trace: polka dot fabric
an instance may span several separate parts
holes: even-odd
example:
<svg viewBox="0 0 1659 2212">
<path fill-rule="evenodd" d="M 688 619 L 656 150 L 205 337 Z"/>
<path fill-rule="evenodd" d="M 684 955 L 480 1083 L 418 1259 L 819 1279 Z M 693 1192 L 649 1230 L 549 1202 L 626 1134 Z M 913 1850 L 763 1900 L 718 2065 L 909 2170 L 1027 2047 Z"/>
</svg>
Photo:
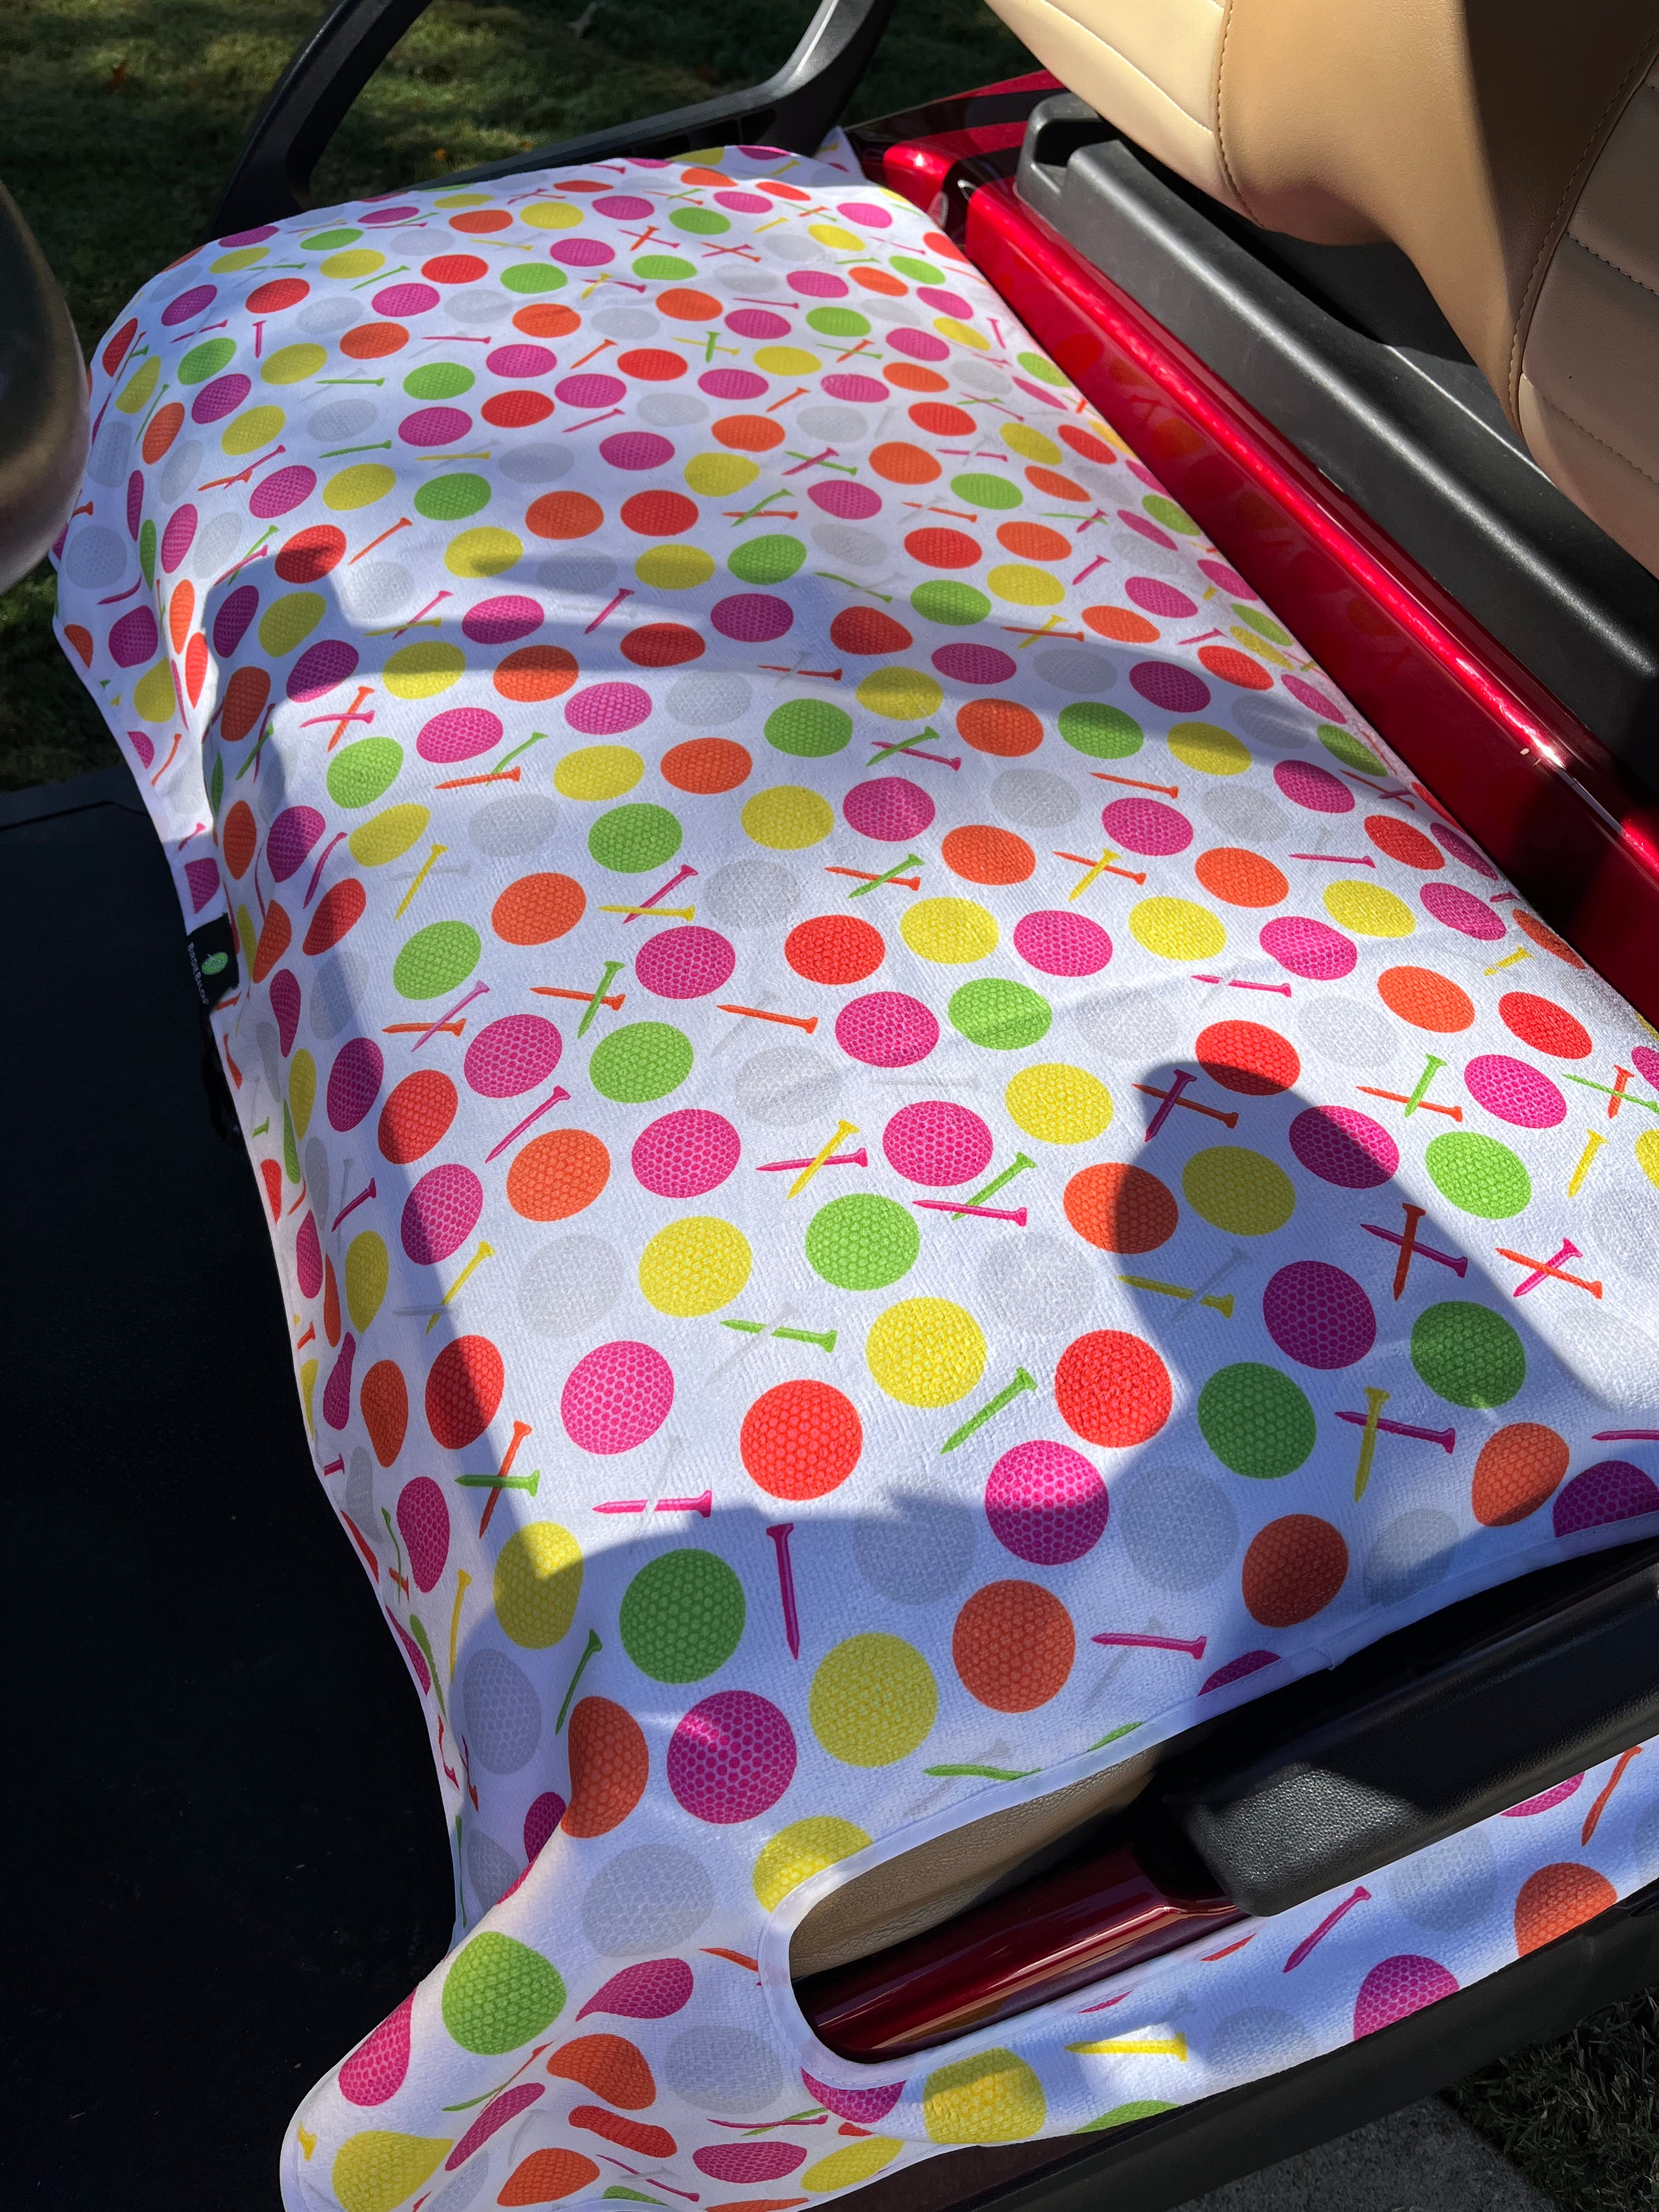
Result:
<svg viewBox="0 0 1659 2212">
<path fill-rule="evenodd" d="M 289 2212 L 690 2197 L 722 2211 L 811 2204 L 952 2144 L 1115 2126 L 1372 2032 L 1560 1934 L 1659 1869 L 1653 1760 L 1610 1765 L 1332 1897 L 944 2051 L 897 2080 L 817 2047 L 788 1999 L 788 1932 L 818 1895 L 873 1861 L 1181 1732 L 1466 1593 L 1659 1522 L 1659 1054 L 1649 1032 L 1501 883 L 942 235 L 842 161 L 731 149 L 352 204 L 210 244 L 143 292 L 95 361 L 88 482 L 59 556 L 59 632 L 140 781 L 191 924 L 228 913 L 241 973 L 212 1021 L 272 1230 L 318 1471 L 422 1698 L 457 1855 L 452 1954 L 302 2105 L 283 2151 Z"/>
</svg>

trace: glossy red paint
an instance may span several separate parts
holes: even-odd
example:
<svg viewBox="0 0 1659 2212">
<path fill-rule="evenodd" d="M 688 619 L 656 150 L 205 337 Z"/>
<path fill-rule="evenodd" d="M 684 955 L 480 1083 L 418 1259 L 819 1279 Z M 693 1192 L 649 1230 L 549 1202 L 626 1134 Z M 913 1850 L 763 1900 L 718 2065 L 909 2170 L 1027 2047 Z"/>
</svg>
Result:
<svg viewBox="0 0 1659 2212">
<path fill-rule="evenodd" d="M 1659 1022 L 1659 808 L 1588 730 L 1293 447 L 1133 300 L 1021 204 L 1009 184 L 987 181 L 969 199 L 965 243 L 969 256 L 1077 386 L 1152 468 L 1219 552 L 1249 583 L 1419 777 L 1418 795 L 1467 830 L 1508 872 L 1529 902 L 1649 1018 Z"/>
<path fill-rule="evenodd" d="M 1144 1842 L 1120 1841 L 1090 1851 L 887 1950 L 796 1984 L 796 1995 L 806 2020 L 826 2046 L 842 2057 L 875 2064 L 896 2060 L 1059 1998 L 1115 1972 L 1175 1950 L 1243 1917 L 1187 1851 L 1177 1850 L 1172 1866 L 1154 1872 Z"/>
<path fill-rule="evenodd" d="M 1039 70 L 986 86 L 855 132 L 867 173 L 911 200 L 935 222 L 945 221 L 951 210 L 948 189 L 953 172 L 961 171 L 971 180 L 1013 172 L 1024 134 L 1026 111 L 1040 99 L 1064 88 L 1049 72 Z M 919 129 L 920 134 L 886 143 L 890 127 Z"/>
<path fill-rule="evenodd" d="M 1659 805 L 1575 717 L 1358 507 L 1151 314 L 1019 202 L 1011 183 L 1018 123 L 976 119 L 1040 99 L 1056 82 L 1042 71 L 952 97 L 854 132 L 866 169 L 966 240 L 967 253 L 1099 411 L 1155 470 L 1203 531 L 1416 773 L 1415 795 L 1468 830 L 1505 869 L 1533 906 L 1649 1018 L 1659 1023 L 1659 964 L 1641 949 L 1659 941 Z"/>
</svg>

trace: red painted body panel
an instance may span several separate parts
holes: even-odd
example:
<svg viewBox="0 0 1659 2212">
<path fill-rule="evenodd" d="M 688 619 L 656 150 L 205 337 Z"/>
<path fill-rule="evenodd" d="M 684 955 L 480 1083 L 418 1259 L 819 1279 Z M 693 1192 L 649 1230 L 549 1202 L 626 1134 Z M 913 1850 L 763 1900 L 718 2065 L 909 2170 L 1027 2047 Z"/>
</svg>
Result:
<svg viewBox="0 0 1659 2212">
<path fill-rule="evenodd" d="M 1085 1861 L 1053 1870 L 887 1951 L 796 1985 L 803 2009 L 822 2041 L 844 2057 L 875 2063 L 908 2056 L 998 2021 L 1055 2000 L 1103 1978 L 1171 1951 L 1244 1917 L 1212 1883 L 1154 1875 L 1135 1848 L 1121 1843 Z"/>
<path fill-rule="evenodd" d="M 1659 1024 L 1659 806 L 1580 722 L 1303 455 L 1127 294 L 1021 203 L 1006 176 L 1015 124 L 971 131 L 953 126 L 908 143 L 871 148 L 870 169 L 939 220 L 948 220 L 951 179 L 968 191 L 965 251 L 1056 362 L 1153 469 L 1219 553 L 1270 606 L 1413 770 L 1421 796 L 1468 830 L 1509 874 L 1533 908 L 1649 1019 Z M 955 100 L 934 111 L 949 123 Z"/>
<path fill-rule="evenodd" d="M 1024 120 L 987 124 L 969 122 L 964 118 L 923 137 L 884 147 L 866 161 L 870 174 L 912 201 L 934 221 L 942 219 L 945 185 L 953 170 L 965 164 L 970 167 L 1000 155 L 1012 171 L 1024 136 Z M 1000 94 L 1030 92 L 1036 98 L 1064 89 L 1059 80 L 1044 70 L 981 87 L 960 100 L 936 103 L 941 121 L 948 118 L 952 108 L 967 109 L 970 102 L 990 99 Z"/>
<path fill-rule="evenodd" d="M 1066 374 L 1146 459 L 1223 555 L 1254 586 L 1411 768 L 1431 795 L 1487 850 L 1540 914 L 1650 1019 L 1659 1018 L 1659 811 L 1595 738 L 1311 465 L 1116 285 L 1079 258 L 1003 184 L 986 184 L 970 199 L 966 245 L 972 258 Z"/>
</svg>

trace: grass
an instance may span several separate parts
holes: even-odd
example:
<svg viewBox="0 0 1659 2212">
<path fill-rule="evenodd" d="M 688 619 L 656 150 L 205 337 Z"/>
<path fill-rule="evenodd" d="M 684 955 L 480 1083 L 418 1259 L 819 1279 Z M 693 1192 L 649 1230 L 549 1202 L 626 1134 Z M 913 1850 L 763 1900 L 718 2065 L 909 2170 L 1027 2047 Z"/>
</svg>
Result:
<svg viewBox="0 0 1659 2212">
<path fill-rule="evenodd" d="M 321 11 L 304 0 L 9 0 L 0 10 L 0 133 L 7 180 L 59 276 L 88 353 L 142 282 L 205 236 L 218 192 L 267 88 Z M 570 33 L 580 0 L 437 0 L 373 81 L 319 167 L 317 204 L 383 190 L 755 81 L 781 59 L 811 12 L 811 0 L 601 0 L 580 40 Z M 1598 2015 L 1556 2044 L 1516 2053 L 1451 2092 L 1455 2107 L 1568 2212 L 1638 2212 L 1659 2206 L 1659 2001 L 1650 1993 Z M 50 631 L 53 579 L 44 566 L 0 599 L 0 789 L 16 788 L 117 763 L 115 748 Z M 868 116 L 1025 67 L 1030 59 L 978 0 L 904 0 L 851 112 Z"/>
<path fill-rule="evenodd" d="M 1583 2021 L 1571 2034 L 1551 2045 L 1526 2048 L 1462 2082 L 1447 2095 L 1449 2102 L 1566 2212 L 1650 2212 L 1659 2204 L 1659 1990 L 1650 1990 Z"/>
<path fill-rule="evenodd" d="M 140 284 L 205 237 L 220 191 L 268 88 L 323 11 L 313 0 L 7 0 L 0 9 L 0 140 L 6 179 L 62 283 L 88 355 Z M 782 61 L 812 12 L 813 0 L 436 0 L 368 86 L 318 167 L 315 204 L 386 190 L 754 82 Z M 45 563 L 0 599 L 0 789 L 12 789 L 116 764 L 116 749 L 50 632 L 54 581 Z M 1030 66 L 1030 58 L 979 0 L 903 0 L 851 112 L 868 116 Z"/>
</svg>

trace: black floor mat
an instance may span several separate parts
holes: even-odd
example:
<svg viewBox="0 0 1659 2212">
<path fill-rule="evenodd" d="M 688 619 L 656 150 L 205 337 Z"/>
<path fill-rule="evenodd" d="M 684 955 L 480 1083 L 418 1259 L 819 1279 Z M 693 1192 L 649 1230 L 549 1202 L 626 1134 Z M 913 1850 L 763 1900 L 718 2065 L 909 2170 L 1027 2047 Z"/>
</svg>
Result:
<svg viewBox="0 0 1659 2212">
<path fill-rule="evenodd" d="M 0 932 L 6 1047 L 0 1101 L 6 1290 L 0 1400 L 5 1502 L 3 1615 L 9 1637 L 12 2110 L 24 2117 L 4 2155 L 7 2201 L 65 2212 L 262 2212 L 277 2203 L 276 2161 L 284 2125 L 300 2094 L 435 1962 L 448 1940 L 453 1898 L 441 1810 L 416 1699 L 361 1571 L 325 1505 L 307 1449 L 260 1200 L 241 1147 L 216 1134 L 179 912 L 147 819 L 113 801 L 22 820 L 32 794 L 0 811 Z M 39 797 L 45 803 L 121 788 L 103 775 Z"/>
</svg>

